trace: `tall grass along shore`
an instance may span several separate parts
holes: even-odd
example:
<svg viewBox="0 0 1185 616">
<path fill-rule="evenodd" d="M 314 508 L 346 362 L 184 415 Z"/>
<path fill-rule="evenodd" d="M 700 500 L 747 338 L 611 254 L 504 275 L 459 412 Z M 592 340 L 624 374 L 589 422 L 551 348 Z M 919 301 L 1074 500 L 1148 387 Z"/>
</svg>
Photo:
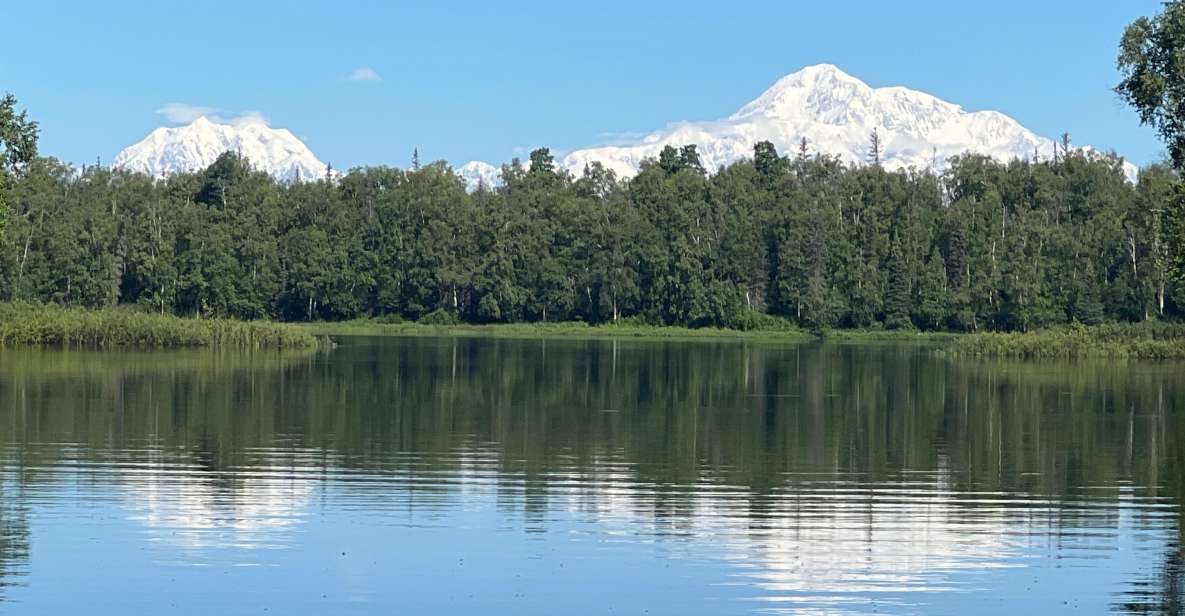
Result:
<svg viewBox="0 0 1185 616">
<path fill-rule="evenodd" d="M 515 338 L 535 337 L 578 338 L 631 338 L 696 340 L 703 339 L 740 339 L 781 341 L 785 342 L 808 341 L 814 338 L 813 334 L 792 326 L 777 328 L 743 330 L 711 327 L 695 328 L 672 326 L 658 326 L 629 322 L 618 324 L 595 325 L 579 322 L 512 324 L 489 324 L 479 325 L 459 323 L 391 322 L 380 319 L 358 319 L 345 322 L 300 324 L 296 326 L 319 336 L 334 335 L 459 336 L 473 336 Z"/>
<path fill-rule="evenodd" d="M 0 347 L 37 346 L 71 348 L 139 348 L 150 349 L 196 347 L 210 347 L 252 349 L 285 349 L 312 348 L 320 343 L 312 332 L 286 324 L 215 319 L 184 318 L 170 315 L 154 314 L 119 308 L 92 310 L 22 303 L 0 304 Z"/>
<path fill-rule="evenodd" d="M 454 323 L 394 322 L 378 319 L 359 319 L 345 322 L 300 324 L 296 326 L 319 336 L 340 335 L 532 337 L 596 338 L 603 337 L 693 340 L 716 340 L 735 339 L 776 342 L 803 342 L 820 339 L 845 343 L 861 343 L 923 342 L 935 346 L 938 352 L 951 357 L 994 357 L 1036 359 L 1110 358 L 1185 359 L 1185 324 L 1164 323 L 1118 324 L 1087 326 L 1076 324 L 1064 327 L 1020 333 L 989 333 L 967 334 L 876 329 L 811 332 L 794 327 L 778 327 L 749 329 L 693 328 L 648 325 L 632 322 L 613 325 L 590 325 L 583 323 L 555 323 L 478 325 Z"/>
<path fill-rule="evenodd" d="M 94 310 L 25 303 L 0 304 L 0 347 L 121 348 L 153 349 L 211 347 L 234 349 L 304 349 L 327 345 L 328 336 L 351 335 L 528 337 L 596 338 L 601 337 L 703 340 L 738 339 L 777 342 L 806 342 L 820 337 L 786 322 L 765 322 L 751 329 L 663 327 L 628 321 L 618 324 L 594 326 L 579 322 L 475 325 L 452 322 L 394 322 L 384 319 L 362 319 L 342 322 L 296 324 L 178 317 L 120 308 Z M 914 330 L 883 331 L 837 330 L 821 335 L 827 339 L 841 342 L 922 340 L 939 344 L 939 352 L 952 357 L 995 357 L 1033 359 L 1114 358 L 1185 359 L 1185 324 L 1167 323 L 1075 325 L 1021 333 L 922 334 Z"/>
<path fill-rule="evenodd" d="M 1185 359 L 1185 324 L 1161 323 L 1109 324 L 1089 327 L 1077 324 L 1061 328 L 1022 333 L 982 333 L 957 336 L 943 352 L 952 356 L 1001 357 L 1029 359 L 1046 358 L 1080 358 L 1091 357 L 1106 358 Z"/>
</svg>

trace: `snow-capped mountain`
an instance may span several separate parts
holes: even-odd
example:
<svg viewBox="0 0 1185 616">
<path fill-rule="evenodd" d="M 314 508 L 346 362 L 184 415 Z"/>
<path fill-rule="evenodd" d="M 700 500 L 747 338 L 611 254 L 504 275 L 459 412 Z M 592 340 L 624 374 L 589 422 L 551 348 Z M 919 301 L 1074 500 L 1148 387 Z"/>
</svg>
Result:
<svg viewBox="0 0 1185 616">
<path fill-rule="evenodd" d="M 163 178 L 174 173 L 204 169 L 227 151 L 238 151 L 255 167 L 282 181 L 311 181 L 325 178 L 328 166 L 318 159 L 303 142 L 286 129 L 271 128 L 259 119 L 248 119 L 227 123 L 200 117 L 189 125 L 173 128 L 158 128 L 140 142 L 125 149 L 114 158 L 113 167 L 142 172 L 157 178 Z"/>
<path fill-rule="evenodd" d="M 478 187 L 483 186 L 490 188 L 497 186 L 501 181 L 501 172 L 500 168 L 485 162 L 479 161 L 472 161 L 456 169 L 456 173 L 461 177 L 465 184 L 467 189 L 471 192 L 478 189 Z"/>
<path fill-rule="evenodd" d="M 891 170 L 911 167 L 941 169 L 950 157 L 969 152 L 989 155 L 1000 160 L 1053 156 L 1054 142 L 1029 130 L 1010 117 L 995 111 L 969 112 L 957 105 L 918 91 L 900 87 L 874 88 L 830 64 L 808 67 L 787 76 L 731 116 L 717 121 L 676 123 L 646 136 L 634 144 L 579 149 L 562 158 L 561 165 L 578 177 L 589 162 L 598 161 L 621 177 L 634 176 L 645 158 L 656 158 L 663 147 L 695 144 L 706 169 L 713 170 L 751 156 L 755 142 L 769 140 L 783 153 L 797 152 L 802 138 L 806 138 L 810 152 L 837 156 L 849 163 L 866 162 L 873 130 L 879 135 L 882 165 Z M 1137 168 L 1129 163 L 1124 165 L 1128 176 L 1134 178 Z M 485 169 L 484 163 L 472 162 L 462 168 Z"/>
</svg>

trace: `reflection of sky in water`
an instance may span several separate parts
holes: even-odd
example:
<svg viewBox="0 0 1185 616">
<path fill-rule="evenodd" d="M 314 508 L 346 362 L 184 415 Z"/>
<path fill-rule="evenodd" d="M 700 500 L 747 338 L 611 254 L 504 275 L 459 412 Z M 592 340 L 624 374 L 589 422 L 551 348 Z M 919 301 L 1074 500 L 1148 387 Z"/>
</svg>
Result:
<svg viewBox="0 0 1185 616">
<path fill-rule="evenodd" d="M 383 339 L 260 368 L 243 357 L 160 364 L 160 356 L 105 354 L 63 365 L 65 355 L 32 353 L 0 364 L 0 613 L 86 614 L 565 614 L 1098 613 L 1118 608 L 1175 613 L 1155 603 L 1180 594 L 1176 495 L 1181 493 L 1175 410 L 1185 401 L 1179 367 L 1045 367 L 1037 374 L 1014 367 L 947 363 L 903 348 L 801 347 L 567 344 L 527 342 Z"/>
<path fill-rule="evenodd" d="M 909 613 L 924 609 L 947 613 L 991 613 L 1014 602 L 1047 611 L 1104 609 L 1139 572 L 1154 563 L 1175 530 L 1175 507 L 1138 497 L 1127 487 L 1102 487 L 1061 503 L 1030 495 L 951 490 L 948 472 L 906 473 L 880 483 L 866 483 L 860 475 L 787 474 L 781 489 L 759 495 L 706 478 L 689 485 L 655 485 L 639 480 L 634 468 L 607 455 L 597 465 L 558 467 L 532 477 L 502 471 L 496 453 L 476 448 L 432 459 L 395 455 L 384 472 L 347 470 L 319 451 L 258 450 L 250 466 L 209 471 L 183 454 L 152 452 L 146 460 L 97 463 L 69 459 L 42 472 L 54 479 L 26 491 L 33 547 L 29 570 L 38 583 L 8 590 L 9 599 L 53 612 L 149 611 L 164 605 L 174 612 L 299 613 L 478 612 L 516 614 L 603 613 L 650 606 L 652 613 Z"/>
</svg>

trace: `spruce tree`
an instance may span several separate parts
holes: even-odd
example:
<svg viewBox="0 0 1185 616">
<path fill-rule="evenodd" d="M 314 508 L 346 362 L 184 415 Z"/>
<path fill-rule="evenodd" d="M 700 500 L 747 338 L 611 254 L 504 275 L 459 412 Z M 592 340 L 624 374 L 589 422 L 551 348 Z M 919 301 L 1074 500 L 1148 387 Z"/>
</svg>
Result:
<svg viewBox="0 0 1185 616">
<path fill-rule="evenodd" d="M 894 240 L 888 264 L 889 271 L 888 284 L 884 301 L 885 311 L 885 326 L 890 329 L 902 329 L 911 327 L 910 317 L 912 306 L 908 271 L 903 257 L 899 240 Z"/>
<path fill-rule="evenodd" d="M 754 165 L 757 172 L 762 179 L 767 183 L 771 181 L 783 172 L 785 167 L 785 160 L 779 156 L 773 143 L 768 141 L 761 141 L 754 145 Z"/>
<path fill-rule="evenodd" d="M 870 142 L 868 154 L 868 161 L 870 165 L 879 167 L 881 163 L 882 153 L 882 145 L 878 129 L 874 128 L 870 136 Z"/>
<path fill-rule="evenodd" d="M 919 284 L 919 300 L 914 313 L 917 324 L 923 329 L 930 331 L 941 329 L 946 322 L 950 315 L 950 305 L 949 288 L 945 262 L 938 248 L 934 247 L 924 267 Z"/>
<path fill-rule="evenodd" d="M 1102 300 L 1101 286 L 1093 265 L 1089 265 L 1086 269 L 1083 280 L 1080 286 L 1074 314 L 1076 320 L 1086 325 L 1098 325 L 1104 321 L 1104 308 Z"/>
</svg>

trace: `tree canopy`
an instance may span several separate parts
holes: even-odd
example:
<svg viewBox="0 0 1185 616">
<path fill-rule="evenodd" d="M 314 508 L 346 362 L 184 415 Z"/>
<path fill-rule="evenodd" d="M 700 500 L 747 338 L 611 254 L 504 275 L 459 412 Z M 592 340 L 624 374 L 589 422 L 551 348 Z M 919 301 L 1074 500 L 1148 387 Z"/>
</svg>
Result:
<svg viewBox="0 0 1185 616">
<path fill-rule="evenodd" d="M 1072 150 L 1048 161 L 1002 163 L 976 155 L 959 156 L 945 173 L 887 170 L 875 164 L 849 166 L 824 155 L 781 155 L 770 143 L 758 143 L 753 158 L 708 173 L 694 146 L 665 150 L 633 179 L 622 180 L 595 163 L 574 178 L 559 167 L 547 149 L 534 151 L 525 169 L 516 162 L 504 167 L 505 185 L 469 193 L 446 163 L 423 164 L 417 169 L 359 168 L 333 181 L 280 184 L 231 152 L 204 170 L 163 180 L 99 167 L 71 168 L 52 159 L 32 159 L 1 193 L 11 205 L 8 233 L 0 245 L 0 300 L 37 300 L 87 308 L 130 304 L 165 313 L 293 320 L 428 319 L 437 322 L 635 321 L 690 326 L 890 327 L 935 330 L 1023 330 L 1072 321 L 1133 321 L 1181 315 L 1185 291 L 1169 277 L 1172 260 L 1160 213 L 1175 193 L 1176 172 L 1153 165 L 1132 185 L 1114 157 Z"/>
<path fill-rule="evenodd" d="M 37 123 L 28 119 L 26 110 L 17 111 L 16 97 L 7 93 L 0 101 L 0 238 L 3 237 L 6 220 L 5 212 L 7 208 L 2 191 L 9 181 L 9 177 L 20 172 L 24 166 L 36 157 L 37 151 L 38 128 Z"/>
</svg>

